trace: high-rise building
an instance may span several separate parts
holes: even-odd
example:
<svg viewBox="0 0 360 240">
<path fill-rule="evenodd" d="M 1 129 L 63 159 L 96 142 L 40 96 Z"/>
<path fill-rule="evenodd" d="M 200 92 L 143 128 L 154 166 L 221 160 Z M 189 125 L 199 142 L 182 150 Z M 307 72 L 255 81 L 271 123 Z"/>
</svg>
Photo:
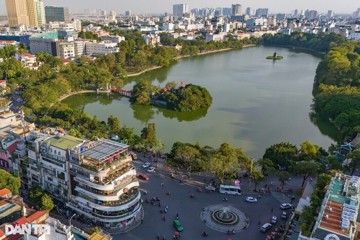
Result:
<svg viewBox="0 0 360 240">
<path fill-rule="evenodd" d="M 327 17 L 330 18 L 334 17 L 334 12 L 332 10 L 328 10 Z"/>
<path fill-rule="evenodd" d="M 238 16 L 243 15 L 242 5 L 240 4 L 232 4 L 232 16 Z"/>
<path fill-rule="evenodd" d="M 189 13 L 189 8 L 188 4 L 174 4 L 173 7 L 173 15 L 179 17 L 179 18 L 183 17 L 184 14 Z"/>
<path fill-rule="evenodd" d="M 246 15 L 250 15 L 248 16 L 253 15 L 251 13 L 251 9 L 252 8 L 248 7 L 246 9 L 246 13 L 245 11 Z"/>
<path fill-rule="evenodd" d="M 61 22 L 69 22 L 69 11 L 67 7 L 60 7 L 46 6 L 45 9 L 45 15 L 46 21 L 47 23 L 52 22 L 58 21 Z"/>
<path fill-rule="evenodd" d="M 36 9 L 38 24 L 38 26 L 41 26 L 45 24 L 46 22 L 45 15 L 45 11 L 44 4 L 43 0 L 36 0 Z"/>
<path fill-rule="evenodd" d="M 258 8 L 256 11 L 255 15 L 258 17 L 268 17 L 268 8 Z"/>
<path fill-rule="evenodd" d="M 29 22 L 28 26 L 33 27 L 37 27 L 38 25 L 37 12 L 35 0 L 26 0 L 26 4 L 28 19 L 29 17 Z"/>
<path fill-rule="evenodd" d="M 25 0 L 6 0 L 6 7 L 7 11 L 8 21 L 10 27 L 17 26 L 23 24 L 27 26 L 29 25 L 29 19 L 27 11 L 27 1 Z"/>
</svg>

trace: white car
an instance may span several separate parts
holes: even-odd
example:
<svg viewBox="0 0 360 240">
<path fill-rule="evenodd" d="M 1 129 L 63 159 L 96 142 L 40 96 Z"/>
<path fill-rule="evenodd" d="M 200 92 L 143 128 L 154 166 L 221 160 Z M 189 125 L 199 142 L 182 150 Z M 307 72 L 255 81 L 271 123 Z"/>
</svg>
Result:
<svg viewBox="0 0 360 240">
<path fill-rule="evenodd" d="M 289 203 L 284 203 L 280 205 L 280 208 L 283 210 L 287 210 L 292 208 L 292 205 Z"/>
<path fill-rule="evenodd" d="M 251 203 L 256 203 L 258 201 L 257 198 L 249 196 L 250 197 L 246 197 L 245 201 Z"/>
<path fill-rule="evenodd" d="M 151 173 L 155 172 L 155 167 L 149 167 L 147 170 L 147 172 Z"/>
<path fill-rule="evenodd" d="M 207 185 L 206 187 L 205 185 L 205 189 L 209 191 L 216 191 L 216 188 L 215 187 L 211 185 Z"/>
<path fill-rule="evenodd" d="M 145 163 L 141 166 L 144 168 L 148 168 L 151 164 L 148 162 Z"/>
</svg>

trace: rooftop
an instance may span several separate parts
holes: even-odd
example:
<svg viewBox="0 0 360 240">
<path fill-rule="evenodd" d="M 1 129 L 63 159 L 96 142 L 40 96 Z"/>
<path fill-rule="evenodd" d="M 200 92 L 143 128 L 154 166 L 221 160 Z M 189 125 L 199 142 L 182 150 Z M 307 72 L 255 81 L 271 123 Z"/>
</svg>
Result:
<svg viewBox="0 0 360 240">
<path fill-rule="evenodd" d="M 70 149 L 78 145 L 83 143 L 83 140 L 79 138 L 74 137 L 69 135 L 65 135 L 61 136 L 56 136 L 46 139 L 45 142 L 50 144 L 52 146 L 65 150 Z"/>
<path fill-rule="evenodd" d="M 34 34 L 30 37 L 33 38 L 41 38 L 54 39 L 58 39 L 59 37 L 59 35 L 57 31 L 52 31 L 54 32 L 49 32 L 37 34 Z"/>
<path fill-rule="evenodd" d="M 357 218 L 359 206 L 360 178 L 356 176 L 338 175 L 330 183 L 318 217 L 317 225 L 313 234 L 313 236 L 320 239 L 324 239 L 327 235 L 332 234 L 336 235 L 341 240 L 345 240 L 352 239 L 352 230 L 355 226 Z"/>
<path fill-rule="evenodd" d="M 5 188 L 4 188 L 0 190 L 0 198 L 6 195 L 11 194 L 11 191 L 9 189 Z"/>
<path fill-rule="evenodd" d="M 89 144 L 87 149 L 81 153 L 85 158 L 90 159 L 97 161 L 101 161 L 106 159 L 108 157 L 124 149 L 128 149 L 128 145 L 121 143 L 105 139 L 99 139 L 96 141 L 92 142 Z"/>
<path fill-rule="evenodd" d="M 112 240 L 112 237 L 103 233 L 104 232 L 96 232 L 92 234 L 89 238 L 89 240 Z"/>
</svg>

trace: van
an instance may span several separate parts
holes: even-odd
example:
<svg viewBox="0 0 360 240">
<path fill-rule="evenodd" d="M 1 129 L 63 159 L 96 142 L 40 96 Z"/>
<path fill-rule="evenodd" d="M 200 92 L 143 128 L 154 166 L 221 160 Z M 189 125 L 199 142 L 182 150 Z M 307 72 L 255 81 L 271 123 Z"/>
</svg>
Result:
<svg viewBox="0 0 360 240">
<path fill-rule="evenodd" d="M 265 224 L 261 226 L 260 231 L 264 233 L 265 233 L 271 229 L 272 225 L 269 223 L 265 223 Z"/>
</svg>

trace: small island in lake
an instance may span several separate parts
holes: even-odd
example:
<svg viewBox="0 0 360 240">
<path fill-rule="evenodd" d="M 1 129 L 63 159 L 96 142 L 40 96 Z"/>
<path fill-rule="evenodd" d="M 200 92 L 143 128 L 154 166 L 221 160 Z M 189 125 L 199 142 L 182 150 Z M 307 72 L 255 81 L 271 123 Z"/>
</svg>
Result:
<svg viewBox="0 0 360 240">
<path fill-rule="evenodd" d="M 283 59 L 283 56 L 277 56 L 277 54 L 278 53 L 274 52 L 273 56 L 267 56 L 266 59 L 273 60 L 279 60 Z"/>
<path fill-rule="evenodd" d="M 204 109 L 210 107 L 212 103 L 212 98 L 210 94 L 207 89 L 197 85 L 180 83 L 172 82 L 167 83 L 165 87 L 162 88 L 151 85 L 150 81 L 142 81 L 134 86 L 130 100 L 134 103 L 145 105 L 152 105 L 167 108 L 175 111 L 184 112 L 197 111 L 195 110 Z"/>
</svg>

